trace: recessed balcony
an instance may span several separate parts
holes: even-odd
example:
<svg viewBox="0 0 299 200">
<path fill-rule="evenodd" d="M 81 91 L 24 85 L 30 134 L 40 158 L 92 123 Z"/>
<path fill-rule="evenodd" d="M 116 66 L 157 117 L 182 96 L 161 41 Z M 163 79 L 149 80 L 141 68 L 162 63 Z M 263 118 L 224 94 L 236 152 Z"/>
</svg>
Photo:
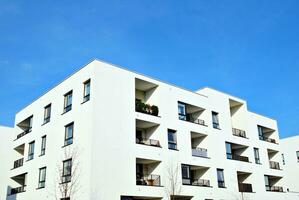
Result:
<svg viewBox="0 0 299 200">
<path fill-rule="evenodd" d="M 248 183 L 245 183 L 249 180 L 247 179 L 250 179 L 251 173 L 245 172 L 237 171 L 238 184 L 239 192 L 246 192 L 250 193 L 253 192 L 252 188 L 252 184 Z"/>
<path fill-rule="evenodd" d="M 272 143 L 277 144 L 276 140 L 273 138 L 271 138 L 272 136 L 275 132 L 275 130 L 270 128 L 265 127 L 258 125 L 258 130 L 259 138 L 260 140 Z"/>
<path fill-rule="evenodd" d="M 205 179 L 204 180 L 204 175 L 205 175 L 209 168 L 210 167 L 199 166 L 191 165 L 187 165 L 183 164 L 181 165 L 182 169 L 182 184 L 185 185 L 197 186 L 204 187 L 211 187 L 210 182 L 209 180 Z"/>
<path fill-rule="evenodd" d="M 268 156 L 269 160 L 269 167 L 272 169 L 280 170 L 281 169 L 280 167 L 280 163 L 276 161 L 274 161 L 280 159 L 279 155 L 279 151 L 271 149 L 267 149 Z"/>
<path fill-rule="evenodd" d="M 266 175 L 264 176 L 265 178 L 265 185 L 266 191 L 271 192 L 283 192 L 283 187 L 282 187 L 278 185 L 280 182 L 282 178 L 283 177 L 274 176 Z"/>
<path fill-rule="evenodd" d="M 246 132 L 244 130 L 236 129 L 238 128 L 233 128 L 232 131 L 234 136 L 243 137 L 241 138 L 246 138 Z"/>
<path fill-rule="evenodd" d="M 26 190 L 26 179 L 27 173 L 26 173 L 24 174 L 23 174 L 12 177 L 10 178 L 14 181 L 14 185 L 16 186 L 10 187 L 9 186 L 8 195 L 8 196 L 15 195 L 19 193 L 25 192 Z"/>
<path fill-rule="evenodd" d="M 161 180 L 160 175 L 159 175 L 156 173 L 158 166 L 160 163 L 160 161 L 147 159 L 137 158 L 136 161 L 136 185 L 149 186 L 161 186 Z"/>
<path fill-rule="evenodd" d="M 241 161 L 245 162 L 249 162 L 249 158 L 243 155 L 248 147 L 248 146 L 226 142 L 226 151 L 227 159 Z"/>
<path fill-rule="evenodd" d="M 202 146 L 206 145 L 205 144 L 205 140 L 207 136 L 208 135 L 200 133 L 194 132 L 192 130 L 191 135 L 191 140 L 192 152 L 192 156 L 199 157 L 208 158 L 208 150 Z"/>
<path fill-rule="evenodd" d="M 193 123 L 204 126 L 207 126 L 204 120 L 200 118 L 203 116 L 203 111 L 204 113 L 205 109 L 200 107 L 185 103 L 181 102 L 178 102 L 178 118 L 181 120 Z"/>
<path fill-rule="evenodd" d="M 161 147 L 159 140 L 153 138 L 156 136 L 157 138 L 157 131 L 159 124 L 142 120 L 136 119 L 136 144 L 140 144 L 144 145 L 157 147 Z"/>
<path fill-rule="evenodd" d="M 15 140 L 16 140 L 26 135 L 32 131 L 32 126 L 33 116 L 31 116 L 29 117 L 17 124 L 17 127 L 19 127 L 21 133 L 18 134 Z"/>
</svg>

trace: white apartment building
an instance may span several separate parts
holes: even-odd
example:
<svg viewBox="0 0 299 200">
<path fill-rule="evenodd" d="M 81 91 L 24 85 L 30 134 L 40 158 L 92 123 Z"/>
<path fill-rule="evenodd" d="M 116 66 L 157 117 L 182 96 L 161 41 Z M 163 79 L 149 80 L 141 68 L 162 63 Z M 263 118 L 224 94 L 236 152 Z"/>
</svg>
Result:
<svg viewBox="0 0 299 200">
<path fill-rule="evenodd" d="M 7 190 L 7 200 L 59 199 L 68 200 L 167 200 L 170 195 L 177 200 L 285 200 L 294 200 L 292 194 L 286 192 L 285 175 L 281 157 L 281 148 L 276 120 L 248 111 L 246 101 L 210 88 L 204 88 L 196 92 L 190 91 L 98 60 L 94 60 L 20 111 L 16 114 L 13 146 L 10 153 L 11 160 Z"/>
<path fill-rule="evenodd" d="M 13 132 L 13 129 L 8 127 L 0 126 L 0 138 L 1 136 L 0 145 L 0 200 L 5 199 L 6 199 L 7 187 L 8 173 L 7 173 L 11 168 L 11 161 L 9 157 L 8 153 L 11 148 L 11 144 Z"/>
<path fill-rule="evenodd" d="M 296 195 L 299 200 L 299 186 L 298 182 L 299 178 L 299 135 L 287 138 L 281 140 L 281 144 L 283 151 L 283 162 L 285 174 L 285 180 L 287 184 L 287 186 L 286 190 L 291 193 L 294 193 L 295 197 Z"/>
</svg>

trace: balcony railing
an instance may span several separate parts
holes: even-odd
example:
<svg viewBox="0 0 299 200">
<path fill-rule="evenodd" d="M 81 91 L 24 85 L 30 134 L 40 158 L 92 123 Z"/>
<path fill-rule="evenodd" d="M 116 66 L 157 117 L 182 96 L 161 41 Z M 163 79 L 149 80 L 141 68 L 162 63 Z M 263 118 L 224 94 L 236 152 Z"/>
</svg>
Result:
<svg viewBox="0 0 299 200">
<path fill-rule="evenodd" d="M 32 128 L 29 128 L 27 129 L 21 133 L 17 135 L 17 138 L 15 139 L 18 139 L 22 137 L 31 132 Z"/>
<path fill-rule="evenodd" d="M 208 126 L 205 124 L 205 121 L 201 119 L 195 118 L 190 114 L 188 114 L 184 115 L 179 113 L 178 116 L 179 114 L 179 119 L 185 121 L 197 124 L 204 126 Z"/>
<path fill-rule="evenodd" d="M 271 161 L 269 161 L 270 168 L 272 169 L 276 169 L 280 170 L 280 166 L 279 162 Z"/>
<path fill-rule="evenodd" d="M 237 184 L 239 185 L 239 192 L 253 192 L 252 189 L 252 184 L 242 183 Z"/>
<path fill-rule="evenodd" d="M 157 106 L 153 105 L 146 104 L 141 101 L 137 99 L 135 101 L 135 109 L 138 113 L 139 112 L 152 115 L 157 116 L 158 116 L 159 112 L 159 108 Z"/>
<path fill-rule="evenodd" d="M 246 138 L 246 132 L 243 130 L 238 129 L 234 128 L 231 130 L 233 131 L 233 135 L 240 137 Z"/>
<path fill-rule="evenodd" d="M 272 186 L 266 185 L 266 191 L 277 192 L 283 192 L 283 187 L 277 186 Z"/>
<path fill-rule="evenodd" d="M 249 162 L 249 158 L 244 156 L 242 156 L 235 154 L 227 153 L 227 159 L 236 160 L 245 162 Z"/>
<path fill-rule="evenodd" d="M 14 165 L 13 169 L 23 166 L 23 160 L 24 160 L 22 157 L 21 159 L 17 159 L 19 160 L 14 161 Z"/>
<path fill-rule="evenodd" d="M 275 139 L 270 138 L 263 136 L 260 135 L 259 138 L 261 140 L 272 143 L 277 144 Z"/>
<path fill-rule="evenodd" d="M 19 193 L 27 191 L 26 190 L 26 186 L 27 185 L 15 188 L 11 188 L 9 195 L 13 195 Z"/>
<path fill-rule="evenodd" d="M 207 153 L 207 149 L 201 148 L 193 148 L 192 151 L 192 156 L 203 157 L 207 158 L 208 157 Z"/>
<path fill-rule="evenodd" d="M 189 178 L 183 178 L 182 181 L 183 185 L 201 186 L 202 187 L 210 187 L 210 181 L 208 180 L 203 179 Z"/>
<path fill-rule="evenodd" d="M 155 174 L 147 175 L 143 175 L 137 174 L 136 184 L 138 185 L 153 186 L 161 186 L 160 175 L 153 175 Z"/>
<path fill-rule="evenodd" d="M 159 147 L 161 146 L 159 141 L 157 140 L 152 139 L 140 138 L 136 138 L 136 142 L 137 144 L 141 144 L 151 146 Z"/>
</svg>

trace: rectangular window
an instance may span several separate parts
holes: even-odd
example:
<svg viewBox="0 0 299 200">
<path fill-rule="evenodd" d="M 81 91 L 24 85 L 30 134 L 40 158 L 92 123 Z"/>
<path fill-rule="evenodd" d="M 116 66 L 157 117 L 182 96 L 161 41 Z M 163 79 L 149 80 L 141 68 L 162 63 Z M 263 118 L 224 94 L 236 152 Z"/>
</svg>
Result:
<svg viewBox="0 0 299 200">
<path fill-rule="evenodd" d="M 299 151 L 296 152 L 297 158 L 298 163 L 299 161 Z"/>
<path fill-rule="evenodd" d="M 176 131 L 174 130 L 168 129 L 168 148 L 171 149 L 176 150 L 177 148 L 177 142 Z"/>
<path fill-rule="evenodd" d="M 41 156 L 44 155 L 45 155 L 46 147 L 46 136 L 44 136 L 42 137 L 41 148 Z"/>
<path fill-rule="evenodd" d="M 257 128 L 258 126 L 258 132 L 259 138 L 260 140 L 264 140 L 264 138 L 263 127 L 258 125 Z"/>
<path fill-rule="evenodd" d="M 260 163 L 259 149 L 258 148 L 254 148 L 254 152 L 255 162 L 256 164 L 260 164 Z"/>
<path fill-rule="evenodd" d="M 50 122 L 51 114 L 51 104 L 47 105 L 44 109 L 44 124 Z"/>
<path fill-rule="evenodd" d="M 73 143 L 73 136 L 74 128 L 74 124 L 73 122 L 65 126 L 65 135 L 64 146 L 65 146 L 69 145 Z"/>
<path fill-rule="evenodd" d="M 285 159 L 284 154 L 280 154 L 282 155 L 282 162 L 284 166 L 285 164 Z"/>
<path fill-rule="evenodd" d="M 232 159 L 233 154 L 232 156 L 232 150 L 231 143 L 226 142 L 225 145 L 226 143 L 226 149 L 227 159 Z"/>
<path fill-rule="evenodd" d="M 220 188 L 224 188 L 225 187 L 224 174 L 224 170 L 222 169 L 217 169 L 217 175 L 218 187 Z"/>
<path fill-rule="evenodd" d="M 88 81 L 84 82 L 84 91 L 83 102 L 86 102 L 90 100 L 90 80 L 86 80 Z"/>
<path fill-rule="evenodd" d="M 271 190 L 270 181 L 269 183 L 269 178 L 266 174 L 264 177 L 265 183 L 266 191 L 270 191 Z"/>
<path fill-rule="evenodd" d="M 182 120 L 187 120 L 186 111 L 186 104 L 182 103 L 179 102 L 178 105 L 178 111 L 179 119 Z"/>
<path fill-rule="evenodd" d="M 188 165 L 186 165 L 182 164 L 181 167 L 182 179 L 182 183 L 185 184 L 190 185 L 192 183 L 191 176 L 191 167 Z"/>
<path fill-rule="evenodd" d="M 40 168 L 39 171 L 39 177 L 38 188 L 43 188 L 45 187 L 46 177 L 46 167 L 42 167 L 44 168 Z"/>
<path fill-rule="evenodd" d="M 32 160 L 34 157 L 34 153 L 35 141 L 34 141 L 30 143 L 29 143 L 28 158 L 28 160 Z"/>
<path fill-rule="evenodd" d="M 64 113 L 65 113 L 71 110 L 72 108 L 72 91 L 68 92 L 68 93 L 64 95 Z"/>
<path fill-rule="evenodd" d="M 220 128 L 218 114 L 217 112 L 212 111 L 212 116 L 213 128 L 218 129 Z"/>
<path fill-rule="evenodd" d="M 68 159 L 68 160 L 63 161 L 63 165 L 62 178 L 62 183 L 70 182 L 71 181 L 72 169 L 72 159 Z"/>
</svg>

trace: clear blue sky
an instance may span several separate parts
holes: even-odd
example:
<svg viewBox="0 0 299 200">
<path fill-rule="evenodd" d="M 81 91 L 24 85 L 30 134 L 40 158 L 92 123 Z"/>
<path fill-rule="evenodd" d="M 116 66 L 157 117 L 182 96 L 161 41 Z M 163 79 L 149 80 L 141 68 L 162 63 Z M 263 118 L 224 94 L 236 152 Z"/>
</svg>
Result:
<svg viewBox="0 0 299 200">
<path fill-rule="evenodd" d="M 215 88 L 247 100 L 250 110 L 278 119 L 281 137 L 299 134 L 299 19 L 299 0 L 252 0 L 248 1 L 230 0 L 162 0 L 120 0 L 98 1 L 26 1 L 0 0 L 0 124 L 13 126 L 15 113 L 27 104 L 93 58 L 98 58 L 163 80 L 193 90 L 206 86 Z"/>
</svg>

